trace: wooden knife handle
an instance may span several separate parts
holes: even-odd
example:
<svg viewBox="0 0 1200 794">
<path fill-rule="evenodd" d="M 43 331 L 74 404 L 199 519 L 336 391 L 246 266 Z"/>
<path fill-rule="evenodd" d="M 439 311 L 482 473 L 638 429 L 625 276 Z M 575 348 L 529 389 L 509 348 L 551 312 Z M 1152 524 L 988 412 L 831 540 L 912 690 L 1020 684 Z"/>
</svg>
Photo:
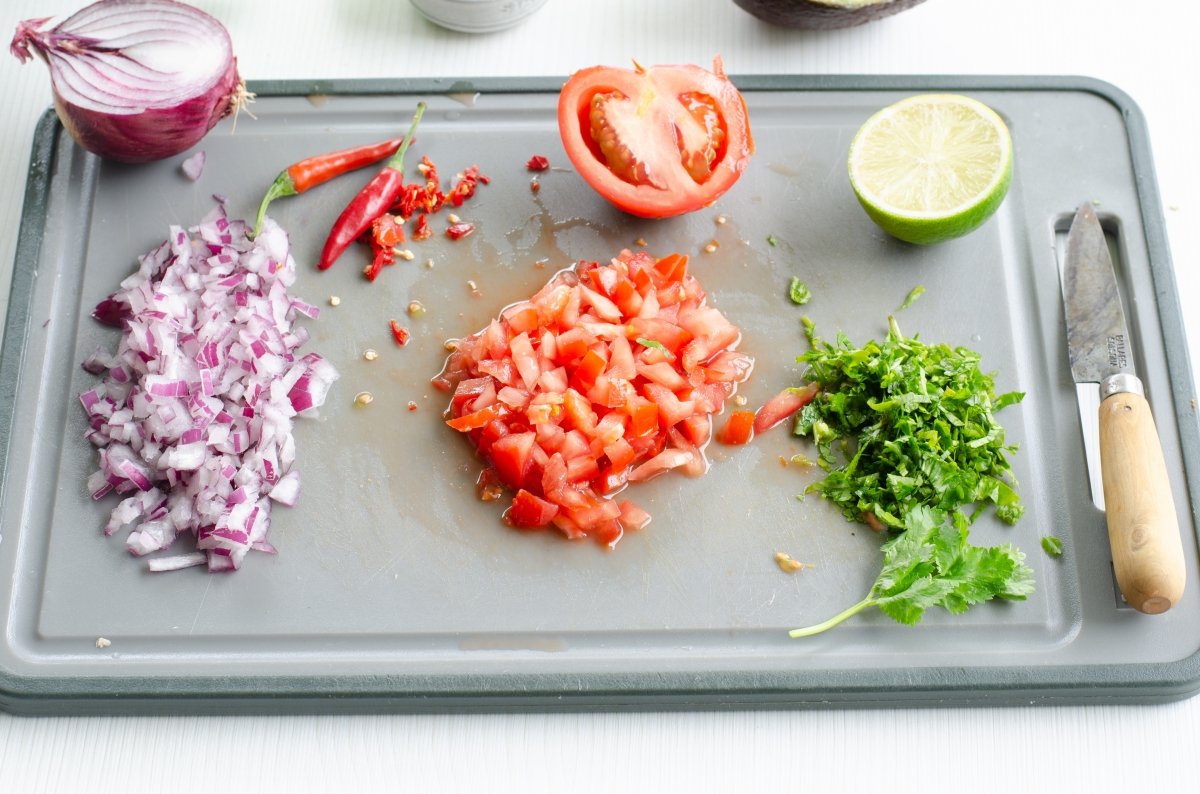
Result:
<svg viewBox="0 0 1200 794">
<path fill-rule="evenodd" d="M 1149 405 L 1143 396 L 1129 391 L 1107 396 L 1100 405 L 1099 430 L 1102 479 L 1113 563 L 1119 588 L 1128 602 L 1141 613 L 1155 614 L 1165 612 L 1177 602 L 1183 593 L 1186 577 L 1182 542 L 1162 449 Z"/>
</svg>

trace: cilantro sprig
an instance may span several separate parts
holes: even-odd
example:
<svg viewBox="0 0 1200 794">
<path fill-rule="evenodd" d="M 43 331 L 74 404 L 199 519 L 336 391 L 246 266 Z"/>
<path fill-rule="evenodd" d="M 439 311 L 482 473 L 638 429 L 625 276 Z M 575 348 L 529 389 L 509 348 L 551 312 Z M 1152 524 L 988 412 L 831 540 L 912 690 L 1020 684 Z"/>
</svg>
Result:
<svg viewBox="0 0 1200 794">
<path fill-rule="evenodd" d="M 920 505 L 906 513 L 904 531 L 883 544 L 883 568 L 865 599 L 824 622 L 788 632 L 792 638 L 811 636 L 832 628 L 865 609 L 876 607 L 900 624 L 911 625 L 919 622 L 926 610 L 936 606 L 955 614 L 962 613 L 972 606 L 992 599 L 1023 600 L 1034 591 L 1032 571 L 1024 561 L 1024 554 L 1010 545 L 979 547 L 969 543 L 967 519 L 958 511 L 951 513 L 949 522 L 944 511 Z"/>
</svg>

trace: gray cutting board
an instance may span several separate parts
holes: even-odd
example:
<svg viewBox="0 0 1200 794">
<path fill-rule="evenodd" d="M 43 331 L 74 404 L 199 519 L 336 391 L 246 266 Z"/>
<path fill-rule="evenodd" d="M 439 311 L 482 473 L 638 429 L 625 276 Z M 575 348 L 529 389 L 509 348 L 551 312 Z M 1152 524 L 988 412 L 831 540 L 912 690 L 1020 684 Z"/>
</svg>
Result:
<svg viewBox="0 0 1200 794">
<path fill-rule="evenodd" d="M 208 166 L 198 183 L 181 176 L 178 158 L 138 167 L 103 163 L 79 150 L 49 113 L 37 133 L 0 371 L 0 706 L 16 712 L 335 711 L 980 703 L 1172 699 L 1200 685 L 1200 602 L 1196 534 L 1198 436 L 1183 336 L 1143 121 L 1131 99 L 1107 84 L 1068 78 L 742 78 L 757 150 L 743 179 L 711 208 L 669 221 L 634 220 L 609 207 L 570 169 L 557 132 L 555 81 L 475 80 L 259 85 L 254 119 L 222 124 L 202 142 Z M 1039 589 L 1028 602 L 985 605 L 959 617 L 933 611 L 911 629 L 868 611 L 822 637 L 791 641 L 786 629 L 822 620 L 864 597 L 879 568 L 879 537 L 817 498 L 796 499 L 817 474 L 779 461 L 812 449 L 780 428 L 741 448 L 710 447 L 711 470 L 701 479 L 666 475 L 627 493 L 655 518 L 612 551 L 550 533 L 519 533 L 501 524 L 501 506 L 474 496 L 479 464 L 463 439 L 440 423 L 447 397 L 428 386 L 445 357 L 444 340 L 465 335 L 578 259 L 604 260 L 640 241 L 653 253 L 685 252 L 713 302 L 741 327 L 757 367 L 741 391 L 753 407 L 800 378 L 804 314 L 829 338 L 840 330 L 859 343 L 885 334 L 887 318 L 917 284 L 927 292 L 897 317 L 906 333 L 977 349 L 1001 391 L 1024 390 L 1025 402 L 1002 412 L 1027 513 L 1014 528 L 983 516 L 972 531 L 976 543 L 1011 542 L 1027 552 Z M 83 482 L 96 465 L 76 396 L 96 382 L 78 366 L 97 344 L 115 346 L 117 333 L 90 320 L 89 312 L 175 224 L 197 223 L 221 193 L 235 216 L 250 217 L 273 176 L 294 159 L 402 132 L 419 98 L 430 104 L 408 164 L 426 153 L 446 176 L 474 163 L 492 180 L 458 213 L 478 226 L 471 237 L 411 244 L 416 257 L 364 281 L 365 248 L 353 250 L 323 274 L 313 265 L 329 226 L 370 170 L 274 205 L 272 215 L 289 230 L 302 275 L 293 291 L 324 309 L 307 348 L 331 358 L 342 374 L 319 418 L 296 423 L 303 488 L 297 507 L 275 509 L 272 537 L 278 556 L 251 553 L 240 573 L 151 573 L 101 530 L 113 501 L 90 502 Z M 1183 530 L 1190 585 L 1181 604 L 1164 616 L 1142 616 L 1123 605 L 1112 581 L 1104 518 L 1091 499 L 1075 390 L 1067 370 L 1056 248 L 1074 207 L 1094 200 L 1113 237 L 1140 370 L 1156 413 Z M 844 169 L 850 137 L 869 114 L 902 96 L 931 89 L 970 93 L 1002 113 L 1013 133 L 1016 169 L 1011 191 L 996 216 L 969 237 L 926 249 L 900 244 L 879 231 L 856 204 Z M 535 153 L 554 165 L 533 194 L 524 164 Z M 815 298 L 802 309 L 786 300 L 793 275 L 808 283 Z M 388 319 L 405 320 L 414 338 L 403 350 L 389 340 Z M 812 565 L 790 576 L 775 566 L 777 550 Z M 1039 547 L 1044 534 L 1061 538 L 1066 554 L 1052 560 Z M 414 298 L 429 309 L 419 321 L 404 315 Z M 365 410 L 351 405 L 360 390 L 376 397 Z"/>
</svg>

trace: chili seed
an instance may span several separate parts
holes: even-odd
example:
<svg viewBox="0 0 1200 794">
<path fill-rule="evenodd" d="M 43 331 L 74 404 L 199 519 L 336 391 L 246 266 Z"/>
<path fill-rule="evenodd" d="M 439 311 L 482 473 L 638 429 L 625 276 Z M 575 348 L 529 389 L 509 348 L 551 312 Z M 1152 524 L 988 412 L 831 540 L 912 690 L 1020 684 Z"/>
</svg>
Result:
<svg viewBox="0 0 1200 794">
<path fill-rule="evenodd" d="M 363 356 L 364 359 L 369 362 L 374 361 L 378 358 L 378 353 L 373 349 L 368 349 L 364 351 Z"/>
<path fill-rule="evenodd" d="M 407 407 L 410 412 L 416 411 L 419 407 L 415 401 L 409 401 Z"/>
<path fill-rule="evenodd" d="M 635 240 L 635 244 L 641 247 L 645 247 L 648 243 L 643 238 L 639 238 Z"/>
<path fill-rule="evenodd" d="M 447 216 L 447 221 L 451 224 L 455 224 L 460 222 L 461 218 L 457 214 L 453 213 L 449 213 Z"/>
<path fill-rule="evenodd" d="M 804 568 L 805 564 L 797 560 L 793 559 L 790 555 L 785 552 L 780 551 L 775 554 L 774 558 L 778 566 L 786 573 L 794 573 Z"/>
<path fill-rule="evenodd" d="M 395 254 L 401 258 L 407 261 L 411 261 L 415 258 L 415 254 L 410 250 L 404 249 L 402 250 L 396 250 Z"/>
<path fill-rule="evenodd" d="M 355 407 L 363 407 L 373 402 L 373 395 L 369 392 L 364 391 L 357 394 L 354 398 L 354 403 Z"/>
<path fill-rule="evenodd" d="M 718 225 L 724 225 L 727 221 L 727 217 L 723 215 L 717 215 L 714 222 Z"/>
<path fill-rule="evenodd" d="M 431 258 L 426 260 L 424 264 L 427 269 L 433 269 L 435 264 L 433 259 Z"/>
<path fill-rule="evenodd" d="M 450 352 L 453 352 L 458 350 L 460 346 L 458 340 L 451 339 L 444 342 L 444 349 Z"/>
<path fill-rule="evenodd" d="M 746 405 L 748 401 L 744 394 L 736 394 L 733 399 L 735 404 L 740 407 Z"/>
<path fill-rule="evenodd" d="M 426 308 L 420 301 L 414 300 L 407 305 L 407 312 L 410 316 L 415 318 L 423 316 L 426 314 Z"/>
<path fill-rule="evenodd" d="M 335 307 L 339 305 L 341 301 L 339 296 L 333 295 L 328 299 L 329 305 L 330 305 Z"/>
<path fill-rule="evenodd" d="M 705 245 L 703 250 L 707 253 L 714 253 L 718 249 L 719 245 L 716 240 L 712 240 L 706 245 Z"/>
</svg>

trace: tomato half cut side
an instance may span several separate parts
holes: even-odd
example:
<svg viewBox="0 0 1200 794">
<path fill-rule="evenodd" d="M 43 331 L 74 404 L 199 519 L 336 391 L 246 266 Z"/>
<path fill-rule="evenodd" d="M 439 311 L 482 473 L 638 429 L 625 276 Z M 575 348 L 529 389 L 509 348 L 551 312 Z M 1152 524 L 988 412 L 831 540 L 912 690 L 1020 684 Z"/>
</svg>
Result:
<svg viewBox="0 0 1200 794">
<path fill-rule="evenodd" d="M 720 57 L 716 57 L 711 71 L 695 65 L 641 66 L 635 62 L 633 70 L 598 65 L 573 73 L 559 94 L 558 126 L 567 155 L 584 180 L 619 209 L 637 216 L 651 218 L 671 217 L 709 206 L 734 185 L 746 167 L 754 148 L 744 98 L 724 73 Z"/>
</svg>

